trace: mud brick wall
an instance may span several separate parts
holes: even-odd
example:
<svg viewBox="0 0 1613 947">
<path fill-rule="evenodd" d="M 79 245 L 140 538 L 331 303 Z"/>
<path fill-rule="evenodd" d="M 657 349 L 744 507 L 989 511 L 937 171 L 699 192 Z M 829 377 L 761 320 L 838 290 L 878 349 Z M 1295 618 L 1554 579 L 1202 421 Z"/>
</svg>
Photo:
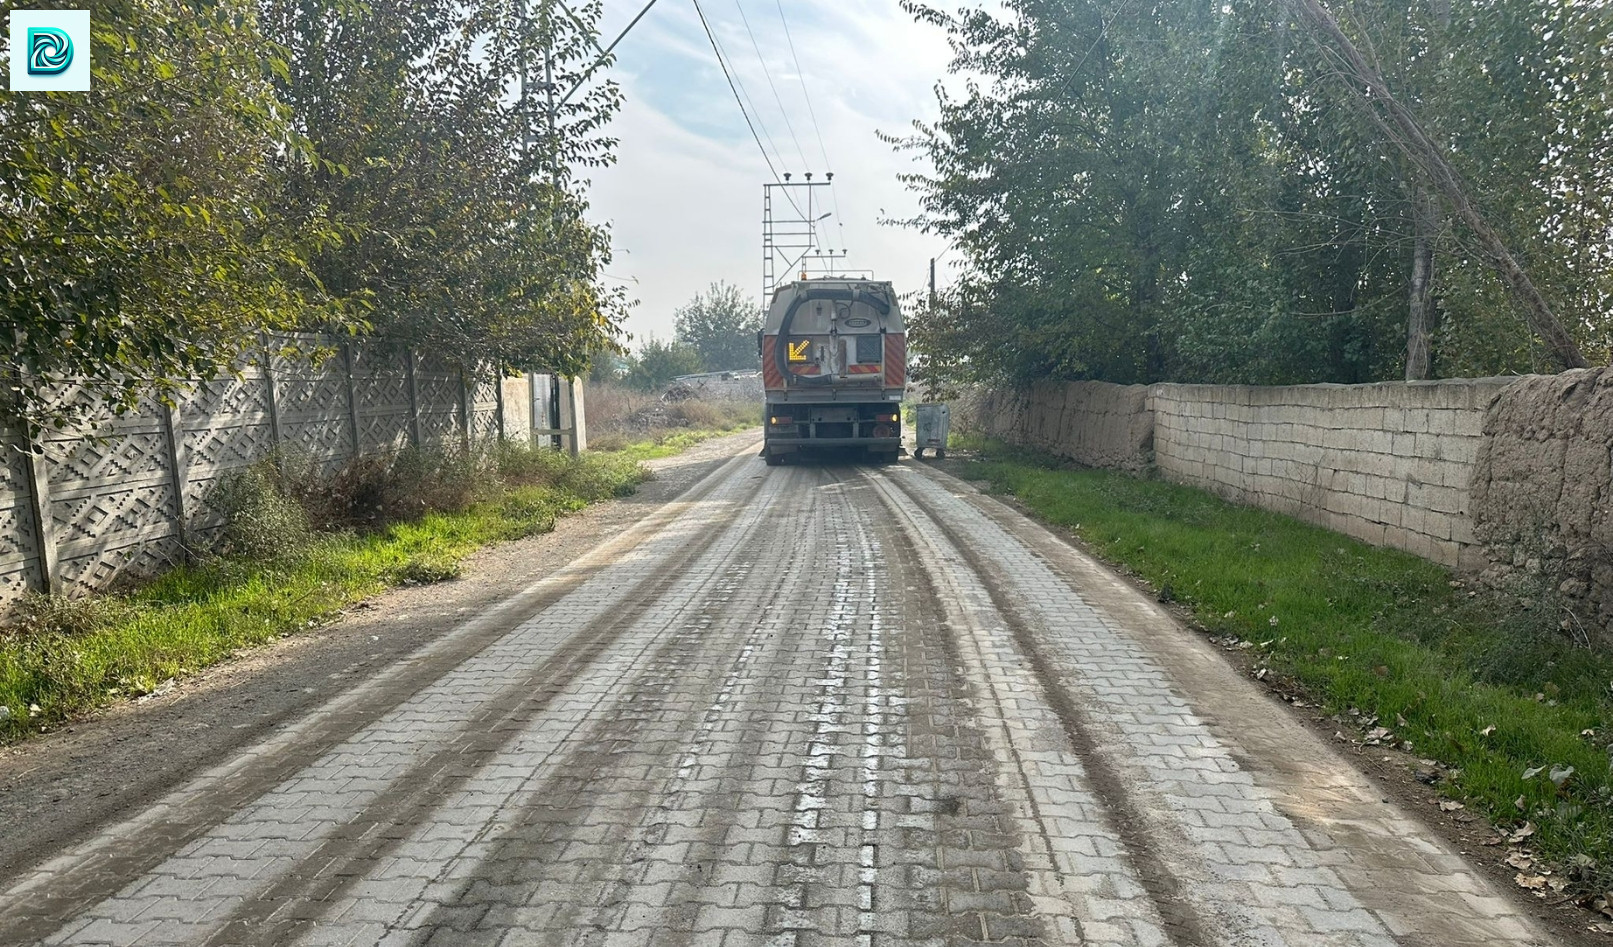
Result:
<svg viewBox="0 0 1613 947">
<path fill-rule="evenodd" d="M 1485 420 L 1482 445 L 1473 470 L 1471 508 L 1476 533 L 1485 557 L 1482 576 L 1494 585 L 1531 594 L 1549 590 L 1561 595 L 1589 632 L 1599 627 L 1602 645 L 1613 644 L 1613 369 L 1603 368 L 1521 379 L 1498 398 Z"/>
</svg>

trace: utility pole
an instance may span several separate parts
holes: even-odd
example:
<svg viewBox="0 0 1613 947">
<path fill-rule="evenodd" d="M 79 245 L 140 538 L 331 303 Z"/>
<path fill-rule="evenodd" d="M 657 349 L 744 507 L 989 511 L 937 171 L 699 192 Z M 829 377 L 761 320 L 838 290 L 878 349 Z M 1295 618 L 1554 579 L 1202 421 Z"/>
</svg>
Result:
<svg viewBox="0 0 1613 947">
<path fill-rule="evenodd" d="M 936 305 L 936 258 L 932 257 L 929 261 L 929 272 L 928 287 L 929 291 L 928 304 L 932 314 Z"/>
</svg>

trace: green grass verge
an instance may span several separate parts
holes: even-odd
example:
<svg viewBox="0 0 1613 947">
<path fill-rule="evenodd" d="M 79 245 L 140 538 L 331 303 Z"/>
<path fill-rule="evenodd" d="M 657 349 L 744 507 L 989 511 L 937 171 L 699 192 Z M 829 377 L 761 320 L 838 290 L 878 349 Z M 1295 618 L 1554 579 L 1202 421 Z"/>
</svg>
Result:
<svg viewBox="0 0 1613 947">
<path fill-rule="evenodd" d="M 434 512 L 366 534 L 323 534 L 295 553 L 273 561 L 227 558 L 176 568 L 130 595 L 36 602 L 34 619 L 0 629 L 0 740 L 13 740 L 113 700 L 149 693 L 165 682 L 227 658 L 235 652 L 325 622 L 343 607 L 393 585 L 441 580 L 458 574 L 460 560 L 482 546 L 551 530 L 558 517 L 598 500 L 631 492 L 648 474 L 630 457 L 589 454 L 578 460 L 532 452 L 513 473 L 543 482 L 492 489 L 462 512 Z"/>
<path fill-rule="evenodd" d="M 1206 630 L 1252 643 L 1247 652 L 1261 665 L 1347 723 L 1375 716 L 1387 743 L 1411 742 L 1414 754 L 1446 764 L 1439 789 L 1504 828 L 1536 827 L 1531 841 L 1578 893 L 1601 893 L 1613 885 L 1613 783 L 1609 775 L 1613 721 L 1613 657 L 1578 645 L 1557 627 L 1565 614 L 1548 594 L 1527 607 L 1502 603 L 1466 587 L 1449 570 L 1410 555 L 1365 544 L 1285 516 L 1228 503 L 1200 490 L 1106 471 L 1057 469 L 1049 459 L 992 445 L 959 443 L 984 450 L 965 472 L 1016 498 L 1045 520 L 1070 530 L 1102 557 L 1121 565 L 1186 606 Z"/>
<path fill-rule="evenodd" d="M 603 451 L 611 455 L 638 462 L 662 458 L 679 454 L 702 442 L 759 426 L 759 418 L 745 418 L 718 426 L 692 429 L 675 429 L 657 432 L 648 438 L 630 442 L 617 448 L 612 441 Z"/>
</svg>

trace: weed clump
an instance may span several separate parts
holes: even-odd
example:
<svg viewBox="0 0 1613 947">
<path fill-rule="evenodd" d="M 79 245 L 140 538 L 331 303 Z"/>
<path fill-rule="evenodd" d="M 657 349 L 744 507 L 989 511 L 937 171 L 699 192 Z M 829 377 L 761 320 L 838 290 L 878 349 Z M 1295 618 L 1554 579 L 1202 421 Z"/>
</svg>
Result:
<svg viewBox="0 0 1613 947">
<path fill-rule="evenodd" d="M 314 538 L 314 531 L 304 507 L 287 487 L 281 470 L 271 461 L 263 461 L 226 476 L 215 485 L 207 499 L 208 506 L 224 518 L 219 550 L 225 554 L 266 561 L 292 558 L 307 550 Z"/>
<path fill-rule="evenodd" d="M 422 585 L 433 584 L 458 578 L 462 571 L 460 563 L 452 559 L 430 554 L 411 558 L 400 565 L 388 570 L 384 576 L 391 584 L 404 585 Z"/>
<path fill-rule="evenodd" d="M 0 643 L 57 638 L 80 638 L 133 620 L 143 614 L 144 609 L 140 604 L 120 595 L 104 595 L 75 598 L 62 595 L 29 594 L 16 604 L 5 625 L 0 627 Z"/>
</svg>

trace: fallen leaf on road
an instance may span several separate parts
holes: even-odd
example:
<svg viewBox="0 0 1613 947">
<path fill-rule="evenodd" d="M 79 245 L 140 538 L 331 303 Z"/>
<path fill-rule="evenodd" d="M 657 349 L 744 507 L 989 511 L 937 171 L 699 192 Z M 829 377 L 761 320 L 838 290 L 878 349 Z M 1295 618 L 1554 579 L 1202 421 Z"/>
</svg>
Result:
<svg viewBox="0 0 1613 947">
<path fill-rule="evenodd" d="M 1521 871 L 1529 869 L 1533 867 L 1534 861 L 1532 857 L 1520 851 L 1512 851 L 1505 860 L 1506 864 Z"/>
<path fill-rule="evenodd" d="M 1532 822 L 1526 822 L 1524 825 L 1512 833 L 1511 840 L 1515 843 L 1521 842 L 1536 833 L 1536 828 Z"/>
<path fill-rule="evenodd" d="M 1560 789 L 1567 781 L 1574 774 L 1575 770 L 1573 766 L 1559 767 L 1553 766 L 1548 775 L 1551 781 Z"/>
<path fill-rule="evenodd" d="M 1522 779 L 1526 780 L 1530 780 L 1546 769 L 1545 765 L 1536 767 L 1527 768 L 1522 775 Z"/>
<path fill-rule="evenodd" d="M 1447 800 L 1441 800 L 1438 804 L 1441 811 L 1449 812 L 1464 809 L 1465 807 L 1463 803 L 1457 801 Z"/>
<path fill-rule="evenodd" d="M 1522 872 L 1515 874 L 1515 883 L 1521 887 L 1537 892 L 1542 890 L 1547 886 L 1547 881 L 1545 877 L 1538 875 L 1527 875 Z"/>
<path fill-rule="evenodd" d="M 1497 728 L 1493 723 L 1480 731 L 1481 735 L 1488 736 L 1494 733 Z"/>
</svg>

